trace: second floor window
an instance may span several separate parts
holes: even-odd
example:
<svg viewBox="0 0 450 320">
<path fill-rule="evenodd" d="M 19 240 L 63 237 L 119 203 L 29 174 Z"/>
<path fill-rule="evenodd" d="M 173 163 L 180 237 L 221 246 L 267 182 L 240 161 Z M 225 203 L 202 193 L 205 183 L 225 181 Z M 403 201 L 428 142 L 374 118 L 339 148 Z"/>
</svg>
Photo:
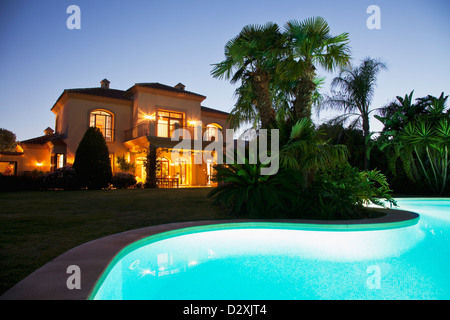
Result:
<svg viewBox="0 0 450 320">
<path fill-rule="evenodd" d="M 174 130 L 178 128 L 182 128 L 184 119 L 182 113 L 162 111 L 158 111 L 157 120 L 157 137 L 171 137 Z"/>
<path fill-rule="evenodd" d="M 213 123 L 207 125 L 206 128 L 204 135 L 204 140 L 207 141 L 213 141 L 217 140 L 222 133 L 222 128 L 218 125 Z"/>
<path fill-rule="evenodd" d="M 90 113 L 90 126 L 99 128 L 107 142 L 113 141 L 113 119 L 112 114 L 108 113 L 109 112 L 99 110 L 95 110 Z"/>
</svg>

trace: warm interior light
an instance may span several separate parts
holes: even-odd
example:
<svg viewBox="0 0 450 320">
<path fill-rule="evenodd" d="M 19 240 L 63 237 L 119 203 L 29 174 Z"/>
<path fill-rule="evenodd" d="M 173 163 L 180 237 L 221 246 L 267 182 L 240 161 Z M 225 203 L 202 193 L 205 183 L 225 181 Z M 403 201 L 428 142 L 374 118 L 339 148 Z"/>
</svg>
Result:
<svg viewBox="0 0 450 320">
<path fill-rule="evenodd" d="M 155 114 L 154 112 L 152 115 L 144 115 L 144 119 L 151 120 L 155 120 L 156 115 Z"/>
<path fill-rule="evenodd" d="M 43 166 L 43 163 L 42 162 L 38 162 L 37 161 L 36 166 L 39 167 Z"/>
</svg>

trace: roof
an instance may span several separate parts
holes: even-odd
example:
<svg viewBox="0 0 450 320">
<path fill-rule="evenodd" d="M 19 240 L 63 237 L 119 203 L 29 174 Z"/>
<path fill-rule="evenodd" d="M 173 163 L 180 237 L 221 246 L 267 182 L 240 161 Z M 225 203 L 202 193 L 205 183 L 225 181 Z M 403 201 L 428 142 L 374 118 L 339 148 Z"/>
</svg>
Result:
<svg viewBox="0 0 450 320">
<path fill-rule="evenodd" d="M 202 95 L 189 91 L 162 84 L 157 82 L 152 82 L 154 83 L 136 83 L 135 86 L 138 86 L 150 88 L 179 93 L 197 96 L 198 97 L 206 98 L 206 96 Z M 129 90 L 132 88 L 128 89 Z"/>
<path fill-rule="evenodd" d="M 49 134 L 51 135 L 46 135 L 30 139 L 18 142 L 21 144 L 38 144 L 43 145 L 50 141 L 52 142 L 56 142 L 61 141 L 66 137 L 62 134 Z"/>
<path fill-rule="evenodd" d="M 104 88 L 100 87 L 95 87 L 97 88 L 86 88 L 66 89 L 65 88 L 64 93 L 68 93 L 70 92 L 90 95 L 106 97 L 111 98 L 131 101 L 132 99 L 130 94 L 126 91 L 115 89 Z"/>
<path fill-rule="evenodd" d="M 122 90 L 107 88 L 99 87 L 87 88 L 83 88 L 65 89 L 56 102 L 52 108 L 53 109 L 61 98 L 65 93 L 75 93 L 95 96 L 99 96 L 104 97 L 129 101 L 133 101 L 133 94 L 131 89 L 137 87 L 143 87 L 150 88 L 188 95 L 190 95 L 206 99 L 206 96 L 201 95 L 193 92 L 178 88 L 166 85 L 156 82 L 150 83 L 137 83 L 133 86 L 126 90 Z M 108 81 L 107 79 L 103 79 L 102 81 Z"/>
<path fill-rule="evenodd" d="M 229 113 L 219 110 L 203 106 L 201 106 L 201 111 L 208 112 L 216 113 L 225 115 L 229 115 Z"/>
<path fill-rule="evenodd" d="M 13 151 L 0 151 L 0 155 L 11 156 L 18 156 L 23 155 L 23 152 Z"/>
</svg>

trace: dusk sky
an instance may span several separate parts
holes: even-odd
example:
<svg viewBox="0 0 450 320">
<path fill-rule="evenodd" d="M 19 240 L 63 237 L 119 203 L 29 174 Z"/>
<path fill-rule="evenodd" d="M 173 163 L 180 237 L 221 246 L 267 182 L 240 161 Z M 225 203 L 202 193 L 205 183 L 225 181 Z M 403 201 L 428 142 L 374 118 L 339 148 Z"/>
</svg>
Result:
<svg viewBox="0 0 450 320">
<path fill-rule="evenodd" d="M 390 68 L 380 74 L 372 108 L 382 107 L 398 95 L 402 96 L 414 90 L 414 98 L 430 95 L 450 94 L 450 0 L 411 1 L 407 0 L 286 1 L 242 0 L 212 1 L 164 1 L 46 0 L 40 1 L 0 0 L 0 128 L 5 128 L 15 133 L 19 141 L 43 135 L 45 127 L 54 128 L 54 115 L 50 110 L 64 89 L 75 88 L 98 87 L 103 78 L 109 79 L 111 88 L 125 90 L 139 82 L 158 82 L 172 86 L 182 81 L 187 90 L 208 96 L 202 105 L 229 112 L 233 108 L 235 86 L 224 80 L 213 79 L 210 74 L 213 64 L 224 59 L 224 45 L 246 25 L 274 22 L 282 26 L 290 19 L 301 20 L 320 15 L 328 21 L 333 35 L 349 32 L 353 63 L 358 64 L 364 57 L 381 58 Z M 381 11 L 381 29 L 367 29 L 366 22 L 370 15 L 366 12 L 368 5 L 378 5 Z M 70 15 L 66 11 L 69 5 L 77 5 L 81 10 L 81 29 L 67 29 L 66 22 Z M 321 92 L 329 94 L 329 83 L 335 74 L 320 73 L 328 79 Z M 370 122 L 372 131 L 381 130 L 380 123 L 374 119 Z M 330 114 L 323 113 L 317 123 L 329 118 Z"/>
</svg>

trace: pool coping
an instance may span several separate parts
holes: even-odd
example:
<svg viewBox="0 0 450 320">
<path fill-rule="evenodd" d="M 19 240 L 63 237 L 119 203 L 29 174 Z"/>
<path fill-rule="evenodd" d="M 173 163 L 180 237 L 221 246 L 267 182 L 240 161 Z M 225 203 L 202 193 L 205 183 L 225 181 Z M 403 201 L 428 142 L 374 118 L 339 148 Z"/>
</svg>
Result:
<svg viewBox="0 0 450 320">
<path fill-rule="evenodd" d="M 364 231 L 395 228 L 410 226 L 416 224 L 420 218 L 419 214 L 410 211 L 395 209 L 376 209 L 380 210 L 388 210 L 387 214 L 381 217 L 375 218 L 352 220 L 328 220 L 282 219 L 278 220 L 258 219 L 237 219 L 209 220 L 178 222 L 141 228 L 115 234 L 84 243 L 64 253 L 35 271 L 0 296 L 0 300 L 84 300 L 88 299 L 97 282 L 110 263 L 122 249 L 135 242 L 154 235 L 174 230 L 195 227 L 237 223 L 241 224 L 258 222 L 288 224 L 303 224 L 302 229 L 309 230 L 338 231 Z M 79 266 L 81 272 L 81 289 L 68 289 L 66 283 L 71 274 L 67 272 L 67 268 L 72 265 Z"/>
</svg>

